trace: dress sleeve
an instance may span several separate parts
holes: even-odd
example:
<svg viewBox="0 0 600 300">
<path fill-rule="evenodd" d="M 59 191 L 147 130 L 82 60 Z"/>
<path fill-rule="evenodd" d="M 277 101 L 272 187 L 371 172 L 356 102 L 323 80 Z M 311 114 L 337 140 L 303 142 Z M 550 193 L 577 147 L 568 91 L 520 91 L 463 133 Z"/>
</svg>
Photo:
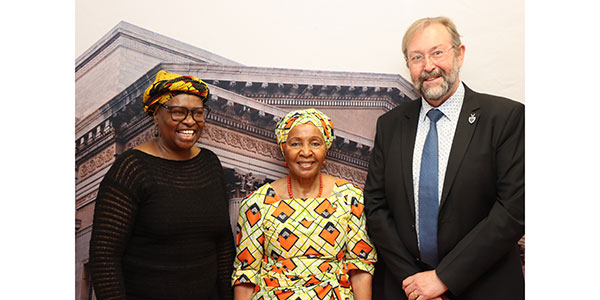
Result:
<svg viewBox="0 0 600 300">
<path fill-rule="evenodd" d="M 233 299 L 233 293 L 230 282 L 230 278 L 233 266 L 233 260 L 235 253 L 235 249 L 233 239 L 233 235 L 231 231 L 231 226 L 229 222 L 229 218 L 227 218 L 225 226 L 226 230 L 217 242 L 217 268 L 218 286 L 221 297 L 221 299 L 226 300 Z M 228 207 L 230 197 L 226 190 L 227 189 L 223 178 L 221 184 L 223 188 L 223 199 L 226 203 L 226 207 Z M 219 160 L 219 166 L 222 171 L 222 168 Z M 229 210 L 227 210 L 227 217 L 229 214 Z"/>
<path fill-rule="evenodd" d="M 232 277 L 232 285 L 247 283 L 259 284 L 259 276 L 264 249 L 264 234 L 262 224 L 264 209 L 260 209 L 264 204 L 264 187 L 257 190 L 246 198 L 242 200 L 240 207 L 236 233 L 236 255 L 234 259 L 234 271 Z"/>
<path fill-rule="evenodd" d="M 229 299 L 233 299 L 233 295 L 231 287 L 229 283 L 233 264 L 234 250 L 235 249 L 231 232 L 231 229 L 229 229 L 227 233 L 222 236 L 220 240 L 217 241 L 217 249 L 218 281 L 219 288 L 221 296 L 221 299 L 227 300 Z M 228 228 L 231 228 L 228 223 Z"/>
<path fill-rule="evenodd" d="M 121 263 L 124 250 L 131 235 L 137 209 L 137 200 L 132 189 L 133 183 L 130 165 L 118 159 L 107 173 L 100 185 L 98 195 L 96 199 L 91 239 L 90 243 L 89 262 L 92 273 L 92 281 L 97 300 L 110 299 L 126 299 L 125 289 Z"/>
<path fill-rule="evenodd" d="M 350 215 L 348 223 L 348 240 L 347 249 L 345 256 L 348 271 L 356 269 L 368 272 L 373 275 L 374 273 L 374 264 L 377 260 L 377 254 L 372 242 L 367 234 L 366 219 L 364 212 L 364 205 L 363 194 L 361 189 L 348 183 L 352 187 L 348 189 L 345 196 L 350 203 Z"/>
</svg>

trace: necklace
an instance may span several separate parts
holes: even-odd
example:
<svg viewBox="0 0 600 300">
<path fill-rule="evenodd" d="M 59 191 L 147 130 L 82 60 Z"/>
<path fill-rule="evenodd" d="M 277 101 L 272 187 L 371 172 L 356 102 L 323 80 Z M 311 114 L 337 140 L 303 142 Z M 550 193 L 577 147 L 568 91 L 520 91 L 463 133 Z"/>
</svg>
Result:
<svg viewBox="0 0 600 300">
<path fill-rule="evenodd" d="M 292 193 L 291 182 L 291 180 L 289 174 L 287 180 L 288 192 L 291 200 L 292 199 L 295 198 L 294 197 Z M 322 176 L 320 173 L 320 179 L 319 192 L 316 198 L 320 198 L 322 194 L 323 188 L 323 183 Z"/>
</svg>

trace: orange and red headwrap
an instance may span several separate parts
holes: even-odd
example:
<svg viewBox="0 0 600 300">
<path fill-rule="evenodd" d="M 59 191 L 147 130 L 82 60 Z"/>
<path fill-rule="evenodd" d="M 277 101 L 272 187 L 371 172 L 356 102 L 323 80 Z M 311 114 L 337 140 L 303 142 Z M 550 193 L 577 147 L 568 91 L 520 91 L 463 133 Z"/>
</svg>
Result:
<svg viewBox="0 0 600 300">
<path fill-rule="evenodd" d="M 275 133 L 278 144 L 283 154 L 287 140 L 288 134 L 295 126 L 304 124 L 311 123 L 317 127 L 321 133 L 325 142 L 326 149 L 329 150 L 335 138 L 333 124 L 330 118 L 320 111 L 313 108 L 302 110 L 296 110 L 289 113 L 280 120 L 276 126 Z"/>
<path fill-rule="evenodd" d="M 201 80 L 193 76 L 183 76 L 162 70 L 157 73 L 154 83 L 147 88 L 143 96 L 143 101 L 144 111 L 152 117 L 159 103 L 162 104 L 168 101 L 177 94 L 184 93 L 198 96 L 202 100 L 204 105 L 206 105 L 206 101 L 211 96 L 207 85 Z"/>
</svg>

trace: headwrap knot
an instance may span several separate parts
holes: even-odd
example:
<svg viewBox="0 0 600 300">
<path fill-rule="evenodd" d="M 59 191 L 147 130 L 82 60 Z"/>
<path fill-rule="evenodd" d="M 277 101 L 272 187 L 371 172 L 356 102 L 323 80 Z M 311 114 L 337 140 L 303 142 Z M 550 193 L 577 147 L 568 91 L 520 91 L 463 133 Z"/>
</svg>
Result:
<svg viewBox="0 0 600 300">
<path fill-rule="evenodd" d="M 193 76 L 184 76 L 161 70 L 157 73 L 154 83 L 149 86 L 144 93 L 143 100 L 144 111 L 152 117 L 159 103 L 162 104 L 168 101 L 177 94 L 184 93 L 198 96 L 203 102 L 204 105 L 210 96 L 210 93 L 208 87 L 203 81 Z"/>
</svg>

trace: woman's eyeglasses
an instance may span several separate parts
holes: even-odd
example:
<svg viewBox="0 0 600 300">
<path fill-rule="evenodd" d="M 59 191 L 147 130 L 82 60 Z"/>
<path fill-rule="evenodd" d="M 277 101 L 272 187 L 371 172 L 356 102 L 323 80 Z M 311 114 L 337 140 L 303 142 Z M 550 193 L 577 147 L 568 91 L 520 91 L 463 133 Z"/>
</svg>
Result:
<svg viewBox="0 0 600 300">
<path fill-rule="evenodd" d="M 165 104 L 159 103 L 160 106 L 170 111 L 171 117 L 172 120 L 178 122 L 185 120 L 190 112 L 194 121 L 199 122 L 204 122 L 210 111 L 210 108 L 206 107 L 197 107 L 190 110 L 186 107 L 180 106 L 170 106 Z"/>
</svg>

